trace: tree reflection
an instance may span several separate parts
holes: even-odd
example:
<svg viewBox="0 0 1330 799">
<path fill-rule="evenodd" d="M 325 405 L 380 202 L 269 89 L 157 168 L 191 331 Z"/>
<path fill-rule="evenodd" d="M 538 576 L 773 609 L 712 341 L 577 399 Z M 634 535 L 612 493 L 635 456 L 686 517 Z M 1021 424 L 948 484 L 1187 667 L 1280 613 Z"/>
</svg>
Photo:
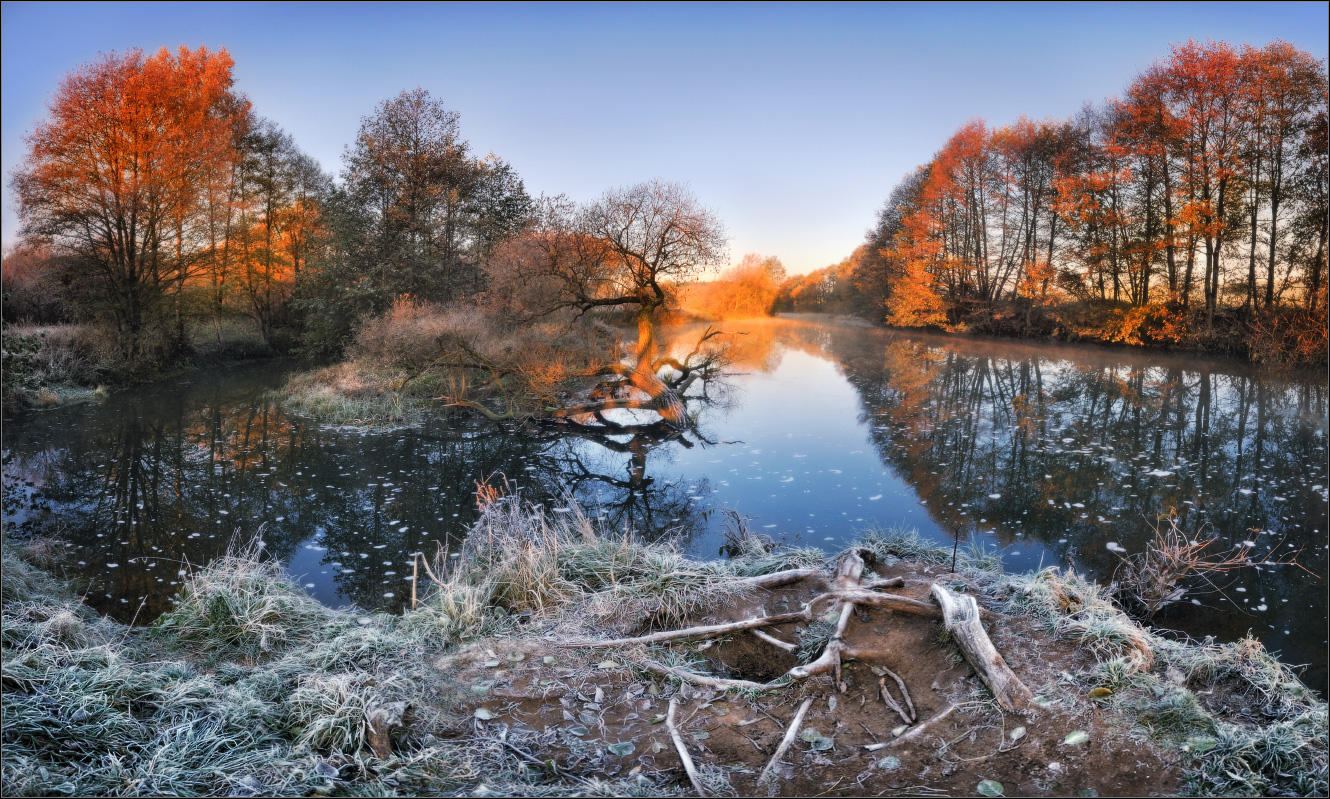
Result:
<svg viewBox="0 0 1330 799">
<path fill-rule="evenodd" d="M 707 440 L 695 423 L 683 431 L 664 425 L 573 426 L 573 433 L 536 429 L 520 435 L 502 427 L 438 419 L 418 429 L 371 433 L 324 428 L 285 414 L 264 397 L 281 375 L 244 370 L 216 378 L 200 377 L 195 384 L 123 395 L 65 416 L 63 423 L 6 431 L 4 514 L 7 533 L 16 537 L 57 536 L 69 542 L 77 555 L 65 568 L 91 606 L 122 620 L 149 621 L 169 608 L 184 572 L 225 554 L 234 537 L 243 542 L 262 537 L 265 555 L 283 561 L 325 601 L 394 610 L 408 602 L 412 552 L 456 551 L 476 519 L 475 484 L 491 475 L 505 474 L 528 501 L 559 508 L 570 498 L 597 509 L 605 524 L 657 539 L 700 527 L 697 489 L 652 478 L 647 458 L 673 445 L 694 446 Z M 699 385 L 687 403 L 700 409 L 717 400 Z"/>
<path fill-rule="evenodd" d="M 1326 574 L 1325 524 L 1326 385 L 1313 380 L 1281 382 L 1236 363 L 1204 362 L 1191 366 L 1177 359 L 1123 359 L 1077 350 L 1074 358 L 1016 347 L 1006 352 L 989 344 L 884 336 L 866 347 L 864 337 L 832 330 L 823 350 L 840 363 L 861 397 L 861 416 L 885 465 L 915 487 L 940 529 L 978 531 L 1004 546 L 1033 541 L 1054 552 L 1073 555 L 1077 566 L 1107 582 L 1120 562 L 1118 551 L 1143 551 L 1161 514 L 1172 514 L 1191 538 L 1217 535 L 1225 546 L 1254 541 L 1254 565 L 1197 601 L 1229 610 L 1217 617 L 1193 605 L 1171 606 L 1155 620 L 1161 624 L 1238 636 L 1248 628 L 1272 629 L 1268 608 L 1304 608 L 1319 619 L 1325 614 L 1324 584 L 1317 576 Z M 1304 570 L 1262 564 L 1296 552 Z M 1281 637 L 1274 648 L 1308 650 L 1321 642 L 1291 642 Z"/>
</svg>

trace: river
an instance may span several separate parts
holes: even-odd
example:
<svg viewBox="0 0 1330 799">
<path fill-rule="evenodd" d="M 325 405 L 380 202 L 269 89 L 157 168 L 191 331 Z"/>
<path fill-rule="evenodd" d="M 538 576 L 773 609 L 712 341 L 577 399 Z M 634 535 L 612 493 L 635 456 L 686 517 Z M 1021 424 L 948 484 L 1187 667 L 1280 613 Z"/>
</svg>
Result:
<svg viewBox="0 0 1330 799">
<path fill-rule="evenodd" d="M 397 611 L 409 598 L 412 552 L 456 551 L 476 517 L 476 481 L 503 483 L 560 514 L 573 499 L 616 530 L 627 526 L 650 538 L 674 537 L 692 555 L 718 557 L 730 509 L 747 517 L 750 529 L 782 542 L 835 550 L 868 525 L 912 527 L 938 542 L 999 548 L 1007 570 L 1071 567 L 1107 583 L 1123 557 L 1142 551 L 1167 513 L 1190 539 L 1216 537 L 1207 554 L 1245 546 L 1251 563 L 1159 612 L 1154 624 L 1192 636 L 1234 640 L 1250 631 L 1326 694 L 1327 390 L 1323 377 L 1277 375 L 1233 361 L 1122 350 L 907 334 L 814 317 L 736 323 L 735 374 L 709 391 L 697 433 L 665 442 L 638 437 L 533 437 L 441 418 L 411 428 L 371 431 L 324 426 L 286 413 L 268 397 L 294 366 L 274 362 L 200 371 L 82 405 L 25 414 L 3 426 L 4 526 L 10 537 L 57 536 L 74 547 L 62 568 L 95 608 L 123 620 L 149 621 L 168 608 L 184 574 L 255 536 L 323 603 Z"/>
</svg>

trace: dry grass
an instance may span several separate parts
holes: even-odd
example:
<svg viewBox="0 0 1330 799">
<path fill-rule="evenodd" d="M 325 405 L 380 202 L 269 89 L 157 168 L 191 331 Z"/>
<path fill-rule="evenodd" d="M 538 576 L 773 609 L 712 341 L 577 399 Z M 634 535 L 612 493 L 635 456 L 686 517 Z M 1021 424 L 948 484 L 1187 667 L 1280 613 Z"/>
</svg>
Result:
<svg viewBox="0 0 1330 799">
<path fill-rule="evenodd" d="M 1138 612 L 1139 616 L 1147 621 L 1166 605 L 1180 600 L 1189 592 L 1205 591 L 1218 592 L 1212 578 L 1249 567 L 1252 563 L 1250 556 L 1253 545 L 1248 543 L 1218 553 L 1213 546 L 1218 539 L 1199 536 L 1191 539 L 1182 531 L 1176 517 L 1168 517 L 1165 523 L 1153 526 L 1154 536 L 1143 552 L 1123 558 L 1114 575 L 1113 591 L 1124 606 Z M 1296 565 L 1298 552 L 1273 561 L 1265 560 L 1262 565 L 1278 566 Z"/>
<path fill-rule="evenodd" d="M 387 314 L 367 321 L 357 333 L 344 363 L 293 378 L 281 393 L 285 403 L 298 412 L 326 421 L 342 423 L 409 423 L 418 419 L 425 408 L 480 407 L 494 415 L 516 418 L 545 415 L 546 409 L 587 388 L 618 355 L 613 334 L 603 325 L 554 320 L 517 323 L 472 307 L 443 307 L 403 297 Z"/>
<path fill-rule="evenodd" d="M 736 559 L 717 564 L 690 560 L 668 545 L 643 543 L 628 532 L 601 529 L 574 505 L 553 513 L 492 492 L 460 558 L 436 558 L 418 608 L 400 617 L 334 610 L 318 605 L 253 548 L 238 550 L 191 576 L 173 609 L 146 634 L 99 618 L 3 545 L 3 757 L 0 785 L 5 795 L 233 794 L 244 795 L 376 794 L 660 794 L 673 780 L 655 769 L 613 783 L 526 767 L 512 748 L 492 739 L 458 734 L 473 727 L 466 708 L 474 704 L 473 690 L 450 683 L 451 662 L 488 650 L 513 652 L 516 641 L 545 642 L 677 625 L 736 596 L 739 576 L 812 562 L 813 552 L 790 555 L 753 536 L 739 535 Z M 1327 707 L 1254 640 L 1228 644 L 1174 642 L 1138 625 L 1112 604 L 1100 587 L 1055 569 L 1011 577 L 983 565 L 990 556 L 972 552 L 963 559 L 965 581 L 994 611 L 1026 616 L 1091 653 L 1095 665 L 1067 677 L 1082 690 L 1068 692 L 1067 703 L 1121 724 L 1124 736 L 1145 738 L 1185 759 L 1193 791 L 1215 794 L 1323 794 L 1327 787 Z M 951 552 L 901 532 L 869 531 L 860 543 L 882 561 L 915 557 L 936 565 L 950 560 Z M 387 761 L 374 756 L 367 744 L 372 709 L 397 701 L 411 702 L 412 717 Z M 565 672 L 588 674 L 598 654 L 560 650 Z M 1229 696 L 1260 711 L 1234 715 L 1210 703 Z"/>
<path fill-rule="evenodd" d="M 1003 577 L 989 587 L 991 593 L 1007 596 L 1006 612 L 1032 616 L 1060 636 L 1075 639 L 1097 657 L 1097 667 L 1078 676 L 1086 689 L 1105 688 L 1103 705 L 1119 714 L 1133 733 L 1179 751 L 1188 765 L 1189 790 L 1206 795 L 1323 795 L 1330 789 L 1327 706 L 1251 637 L 1232 644 L 1194 643 L 1171 640 L 1140 626 L 1111 602 L 1105 589 L 1051 567 L 1033 575 Z M 1217 695 L 1243 699 L 1261 708 L 1260 715 L 1234 717 L 1202 701 L 1202 697 Z"/>
</svg>

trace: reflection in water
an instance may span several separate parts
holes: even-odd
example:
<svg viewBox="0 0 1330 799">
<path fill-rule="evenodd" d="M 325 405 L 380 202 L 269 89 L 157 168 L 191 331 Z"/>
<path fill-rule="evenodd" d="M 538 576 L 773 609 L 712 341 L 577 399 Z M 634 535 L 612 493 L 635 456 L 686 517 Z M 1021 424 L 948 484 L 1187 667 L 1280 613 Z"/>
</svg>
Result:
<svg viewBox="0 0 1330 799">
<path fill-rule="evenodd" d="M 856 325 L 776 320 L 742 324 L 730 354 L 740 374 L 696 397 L 700 426 L 684 433 L 647 427 L 522 434 L 437 420 L 419 428 L 370 433 L 322 427 L 286 415 L 264 398 L 285 376 L 271 366 L 242 368 L 114 396 L 104 403 L 33 414 L 4 426 L 4 515 L 10 535 L 59 534 L 77 546 L 66 568 L 97 608 L 123 619 L 149 620 L 166 608 L 183 571 L 224 553 L 233 533 L 262 533 L 267 550 L 328 604 L 397 609 L 409 594 L 411 553 L 457 547 L 475 519 L 475 482 L 500 475 L 556 512 L 571 496 L 616 529 L 633 528 L 648 537 L 678 536 L 697 555 L 718 554 L 723 506 L 753 516 L 753 527 L 773 538 L 836 548 L 869 523 L 906 523 L 943 542 L 958 534 L 1001 546 L 1009 569 L 1068 564 L 1108 581 L 1122 553 L 1142 551 L 1160 514 L 1174 512 L 1190 536 L 1213 532 L 1230 543 L 1253 542 L 1256 555 L 1286 550 L 1314 575 L 1326 574 L 1326 386 L 1317 380 L 1282 380 L 1235 363 L 1090 349 L 899 335 Z M 1290 662 L 1315 664 L 1304 676 L 1314 686 L 1325 686 L 1325 582 L 1303 570 L 1257 564 L 1221 585 L 1223 592 L 1192 596 L 1155 617 L 1159 625 L 1232 639 L 1250 630 Z"/>
<path fill-rule="evenodd" d="M 552 438 L 436 421 L 421 428 L 370 433 L 321 427 L 283 413 L 265 397 L 268 390 L 284 382 L 283 371 L 266 366 L 193 376 L 189 381 L 114 396 L 101 406 L 84 405 L 5 426 L 5 531 L 17 538 L 53 534 L 73 544 L 78 555 L 64 566 L 96 608 L 122 620 L 150 620 L 166 610 L 184 571 L 224 554 L 236 534 L 244 542 L 260 532 L 267 554 L 283 561 L 326 603 L 399 609 L 408 596 L 412 552 L 454 551 L 476 518 L 475 482 L 501 475 L 532 500 L 562 507 L 568 494 L 592 507 L 611 525 L 638 530 L 649 537 L 699 527 L 699 509 L 686 488 L 649 477 L 646 460 L 651 449 L 687 434 L 658 435 L 649 430 L 614 437 L 588 431 L 577 437 Z M 627 456 L 628 468 L 596 453 L 598 448 Z"/>
</svg>

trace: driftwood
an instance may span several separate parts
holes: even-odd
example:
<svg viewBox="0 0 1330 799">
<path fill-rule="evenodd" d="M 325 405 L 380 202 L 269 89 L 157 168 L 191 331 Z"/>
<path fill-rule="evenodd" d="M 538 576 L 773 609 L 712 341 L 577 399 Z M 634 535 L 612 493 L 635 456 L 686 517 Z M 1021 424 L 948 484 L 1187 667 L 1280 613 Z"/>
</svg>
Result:
<svg viewBox="0 0 1330 799">
<path fill-rule="evenodd" d="M 957 642 L 964 656 L 994 695 L 1000 707 L 1007 712 L 1023 712 L 1032 700 L 1032 693 L 1013 672 L 995 648 L 982 626 L 977 602 L 972 596 L 955 594 L 940 584 L 934 582 L 930 593 L 941 608 L 946 629 Z"/>
<path fill-rule="evenodd" d="M 802 703 L 792 720 L 781 742 L 772 757 L 759 775 L 757 783 L 762 784 L 768 779 L 768 775 L 784 755 L 796 737 L 804 717 L 814 700 L 814 697 L 808 697 Z"/>
<path fill-rule="evenodd" d="M 808 578 L 825 574 L 823 568 L 811 567 L 785 570 L 764 575 L 742 578 L 740 582 L 750 587 L 771 588 L 778 587 L 794 583 Z"/>
<path fill-rule="evenodd" d="M 677 697 L 672 697 L 667 711 L 666 726 L 689 779 L 699 796 L 704 797 L 708 796 L 697 771 L 676 726 L 675 721 L 677 702 Z"/>
</svg>

